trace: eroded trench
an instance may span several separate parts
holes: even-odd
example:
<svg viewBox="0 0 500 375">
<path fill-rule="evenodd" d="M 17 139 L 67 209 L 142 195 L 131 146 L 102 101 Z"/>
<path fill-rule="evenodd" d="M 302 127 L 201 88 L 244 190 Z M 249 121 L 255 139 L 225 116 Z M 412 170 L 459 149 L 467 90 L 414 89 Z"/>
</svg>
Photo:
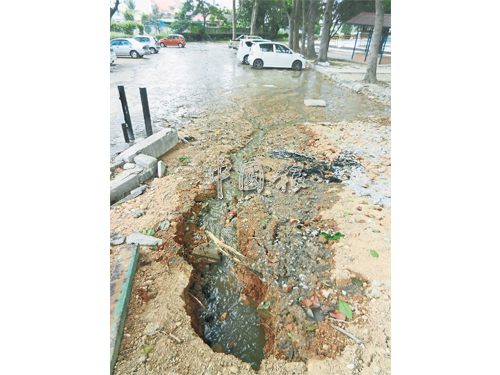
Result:
<svg viewBox="0 0 500 375">
<path fill-rule="evenodd" d="M 196 204 L 182 225 L 177 228 L 185 259 L 193 266 L 190 282 L 186 289 L 186 310 L 191 319 L 193 329 L 213 351 L 234 355 L 258 370 L 263 359 L 268 355 L 287 360 L 307 361 L 310 356 L 317 354 L 317 347 L 320 342 L 314 331 L 318 324 L 324 324 L 323 330 L 329 329 L 324 321 L 329 312 L 338 306 L 333 305 L 310 309 L 304 308 L 300 302 L 301 297 L 308 298 L 321 287 L 332 287 L 328 272 L 334 265 L 334 250 L 322 243 L 321 230 L 332 234 L 337 230 L 335 222 L 320 230 L 315 208 L 319 205 L 334 205 L 335 194 L 324 194 L 335 184 L 348 177 L 351 168 L 363 168 L 356 159 L 356 155 L 344 153 L 331 163 L 326 163 L 309 156 L 283 148 L 276 148 L 263 152 L 259 147 L 268 133 L 285 125 L 256 130 L 251 141 L 231 158 L 232 167 L 231 178 L 223 182 L 224 199 L 213 198 Z M 269 179 L 282 162 L 303 167 L 307 187 L 294 194 L 279 192 Z M 239 191 L 237 181 L 244 162 L 260 160 L 265 167 L 265 187 L 262 193 Z M 217 248 L 207 235 L 205 230 L 251 259 L 250 270 L 226 256 L 217 257 Z M 343 350 L 346 343 L 340 340 L 326 355 L 333 358 Z M 297 324 L 304 334 L 300 337 L 285 330 L 291 324 Z M 350 285 L 349 293 L 356 293 L 356 286 Z M 260 149 L 259 155 L 254 149 Z"/>
</svg>

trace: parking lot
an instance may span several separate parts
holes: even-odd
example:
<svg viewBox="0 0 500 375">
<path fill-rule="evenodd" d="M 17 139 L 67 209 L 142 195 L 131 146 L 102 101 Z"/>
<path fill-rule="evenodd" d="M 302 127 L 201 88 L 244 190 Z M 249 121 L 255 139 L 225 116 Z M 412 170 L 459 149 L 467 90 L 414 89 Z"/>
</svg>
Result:
<svg viewBox="0 0 500 375">
<path fill-rule="evenodd" d="M 327 106 L 324 112 L 326 118 L 333 120 L 347 119 L 378 111 L 377 107 L 364 98 L 344 89 L 337 88 L 333 82 L 309 68 L 298 72 L 287 69 L 264 69 L 259 71 L 241 63 L 236 58 L 236 50 L 228 48 L 227 43 L 197 42 L 199 43 L 187 43 L 186 48 L 167 47 L 161 49 L 160 53 L 137 59 L 126 57 L 117 59 L 114 65 L 110 67 L 110 136 L 111 146 L 123 141 L 121 126 L 121 108 L 118 98 L 117 85 L 124 85 L 136 138 L 145 136 L 144 123 L 139 91 L 140 86 L 147 88 L 153 131 L 158 131 L 160 127 L 172 126 L 179 127 L 189 124 L 192 120 L 214 112 L 226 113 L 242 107 L 253 107 L 246 113 L 256 120 L 260 116 L 266 117 L 272 112 L 283 112 L 287 108 L 295 107 L 305 99 L 326 99 Z M 303 112 L 299 120 L 308 121 L 308 115 Z M 268 107 L 267 102 L 274 104 Z"/>
</svg>

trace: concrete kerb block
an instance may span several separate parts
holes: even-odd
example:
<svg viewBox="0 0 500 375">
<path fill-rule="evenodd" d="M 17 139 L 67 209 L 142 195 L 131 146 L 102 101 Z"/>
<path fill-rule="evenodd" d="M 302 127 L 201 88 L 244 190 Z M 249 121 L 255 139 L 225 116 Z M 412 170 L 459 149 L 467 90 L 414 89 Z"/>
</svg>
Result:
<svg viewBox="0 0 500 375">
<path fill-rule="evenodd" d="M 161 178 L 165 173 L 167 167 L 166 164 L 161 161 L 158 161 L 157 167 L 158 173 L 158 177 Z"/>
<path fill-rule="evenodd" d="M 137 167 L 132 169 L 126 170 L 118 174 L 114 179 L 110 181 L 110 201 L 115 202 L 123 198 L 125 193 L 129 192 L 135 188 L 139 186 L 139 174 L 143 171 L 142 167 L 137 166 Z"/>
<path fill-rule="evenodd" d="M 142 154 L 157 158 L 164 154 L 176 145 L 178 141 L 178 137 L 177 130 L 172 128 L 165 128 L 149 137 L 134 145 L 119 155 L 114 161 L 119 161 L 123 160 L 127 162 L 133 162 L 136 155 L 143 153 Z"/>
<path fill-rule="evenodd" d="M 157 159 L 154 157 L 149 156 L 144 154 L 140 154 L 134 157 L 134 163 L 145 168 L 153 168 L 156 164 L 157 166 Z"/>
<path fill-rule="evenodd" d="M 142 173 L 138 176 L 139 178 L 139 183 L 142 183 L 150 179 L 156 175 L 157 171 L 157 165 L 156 165 L 152 168 L 148 168 Z"/>
<path fill-rule="evenodd" d="M 111 275 L 110 290 L 110 319 L 111 323 L 110 332 L 110 374 L 112 375 L 119 350 L 127 313 L 128 304 L 130 300 L 135 271 L 136 271 L 139 254 L 139 244 L 128 244 L 121 247 Z"/>
</svg>

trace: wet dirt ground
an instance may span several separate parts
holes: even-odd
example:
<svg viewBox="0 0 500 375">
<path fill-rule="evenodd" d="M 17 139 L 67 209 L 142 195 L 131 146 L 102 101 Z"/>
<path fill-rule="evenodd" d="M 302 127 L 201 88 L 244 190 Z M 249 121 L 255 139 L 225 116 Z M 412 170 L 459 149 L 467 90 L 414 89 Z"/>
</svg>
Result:
<svg viewBox="0 0 500 375">
<path fill-rule="evenodd" d="M 280 69 L 255 70 L 235 60 L 236 52 L 221 43 L 189 43 L 185 49 L 168 48 L 155 55 L 136 60 L 121 58 L 111 70 L 111 145 L 121 143 L 121 130 L 116 85 L 125 85 L 136 137 L 144 136 L 139 87 L 147 87 L 154 128 L 173 126 L 191 143 L 181 143 L 161 158 L 168 166 L 166 178 L 150 180 L 145 194 L 110 210 L 111 233 L 129 234 L 152 228 L 163 242 L 159 249 L 142 247 L 123 338 L 115 370 L 115 374 L 232 374 L 250 374 L 257 370 L 263 374 L 369 374 L 390 373 L 390 108 L 369 101 L 366 97 L 337 86 L 333 80 L 309 69 L 298 72 Z M 217 264 L 195 257 L 192 250 L 200 246 L 214 246 L 204 230 L 209 230 L 246 256 L 248 268 L 227 258 Z M 264 168 L 264 187 L 260 194 L 255 191 L 242 193 L 238 188 L 238 178 L 246 161 L 261 161 Z M 303 168 L 305 187 L 292 194 L 288 185 L 284 194 L 271 180 L 282 165 Z M 218 200 L 208 178 L 209 167 L 215 164 L 220 155 L 232 164 L 231 176 L 223 182 L 224 199 Z M 347 322 L 334 321 L 329 313 L 339 307 L 339 299 L 350 304 L 354 314 Z M 303 99 L 324 99 L 327 107 L 305 107 Z M 332 324 L 347 330 L 363 342 L 359 345 L 333 328 Z M 301 300 L 318 297 L 319 307 L 307 308 Z M 327 240 L 320 232 L 345 234 L 338 240 Z M 120 246 L 110 246 L 111 268 Z M 161 231 L 159 223 L 169 220 L 170 227 Z M 132 217 L 138 209 L 146 211 L 142 217 Z M 146 355 L 140 351 L 149 346 L 155 347 Z M 378 259 L 369 254 L 372 249 L 377 251 Z"/>
</svg>

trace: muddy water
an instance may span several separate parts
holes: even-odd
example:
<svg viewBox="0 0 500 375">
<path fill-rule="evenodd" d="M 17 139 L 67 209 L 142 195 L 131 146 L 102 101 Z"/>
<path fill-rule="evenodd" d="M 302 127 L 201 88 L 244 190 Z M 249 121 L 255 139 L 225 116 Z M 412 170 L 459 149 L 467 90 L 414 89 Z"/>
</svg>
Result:
<svg viewBox="0 0 500 375">
<path fill-rule="evenodd" d="M 204 274 L 208 287 L 205 293 L 209 296 L 205 301 L 205 308 L 200 317 L 204 322 L 204 340 L 216 351 L 222 351 L 234 355 L 244 361 L 250 363 L 254 370 L 258 370 L 261 362 L 265 357 L 264 352 L 265 341 L 264 330 L 260 324 L 260 318 L 255 307 L 243 304 L 240 300 L 240 292 L 243 287 L 234 273 L 234 263 L 224 256 L 222 262 L 210 266 L 210 270 Z M 236 187 L 227 181 L 223 184 L 224 196 L 223 200 L 213 199 L 209 202 L 208 209 L 199 215 L 199 225 L 204 226 L 219 238 L 223 238 L 227 244 L 237 249 L 238 243 L 235 226 L 224 226 L 229 205 L 232 197 L 242 198 L 242 192 Z M 231 160 L 233 166 L 232 179 L 235 175 L 235 171 L 239 172 L 248 155 L 260 142 L 265 132 L 258 130 L 249 144 L 238 152 Z M 219 318 L 227 311 L 229 317 L 223 321 Z"/>
<path fill-rule="evenodd" d="M 162 48 L 160 53 L 147 56 L 141 59 L 118 58 L 115 66 L 110 67 L 110 136 L 111 144 L 123 142 L 121 126 L 121 108 L 118 100 L 117 85 L 124 85 L 133 126 L 136 138 L 145 136 L 144 122 L 139 91 L 140 86 L 147 88 L 150 110 L 154 131 L 158 131 L 161 127 L 172 126 L 178 127 L 189 124 L 194 118 L 201 117 L 208 113 L 224 113 L 237 109 L 237 101 L 253 106 L 270 104 L 285 115 L 287 111 L 297 110 L 299 102 L 303 105 L 303 99 L 325 99 L 328 107 L 321 111 L 321 116 L 332 121 L 352 118 L 366 113 L 375 114 L 387 111 L 362 96 L 335 86 L 331 81 L 312 69 L 304 69 L 300 72 L 282 69 L 264 69 L 259 71 L 241 63 L 236 58 L 236 51 L 228 48 L 226 43 L 200 43 L 188 43 L 186 48 Z M 319 120 L 317 110 L 307 114 L 301 113 L 307 120 Z M 256 117 L 268 115 L 265 111 Z M 287 96 L 282 101 L 280 95 Z"/>
</svg>

